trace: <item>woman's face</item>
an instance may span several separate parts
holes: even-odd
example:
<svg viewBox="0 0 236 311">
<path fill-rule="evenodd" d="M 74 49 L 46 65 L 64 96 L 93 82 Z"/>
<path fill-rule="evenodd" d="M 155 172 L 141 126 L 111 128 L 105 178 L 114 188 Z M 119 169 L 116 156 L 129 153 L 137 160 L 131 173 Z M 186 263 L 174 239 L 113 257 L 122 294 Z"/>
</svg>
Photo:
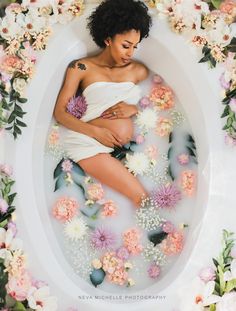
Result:
<svg viewBox="0 0 236 311">
<path fill-rule="evenodd" d="M 134 52 L 134 49 L 138 47 L 137 46 L 140 41 L 140 31 L 132 30 L 120 34 L 116 34 L 113 38 L 108 38 L 105 43 L 108 45 L 107 47 L 109 50 L 112 57 L 116 64 L 123 65 L 127 64 L 130 62 Z"/>
</svg>

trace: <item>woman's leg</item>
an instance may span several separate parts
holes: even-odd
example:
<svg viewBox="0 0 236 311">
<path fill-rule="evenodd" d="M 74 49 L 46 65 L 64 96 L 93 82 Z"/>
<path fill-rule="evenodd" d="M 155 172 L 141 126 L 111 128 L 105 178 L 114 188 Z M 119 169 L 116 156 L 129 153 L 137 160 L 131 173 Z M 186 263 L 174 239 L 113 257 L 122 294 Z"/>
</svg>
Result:
<svg viewBox="0 0 236 311">
<path fill-rule="evenodd" d="M 147 196 L 148 194 L 147 192 L 137 178 L 134 177 L 124 166 L 120 161 L 114 158 L 110 154 L 102 153 L 86 159 L 84 159 L 79 161 L 78 163 L 83 169 L 86 173 L 94 177 L 102 183 L 119 192 L 130 199 L 136 206 L 140 206 L 142 198 Z"/>
</svg>

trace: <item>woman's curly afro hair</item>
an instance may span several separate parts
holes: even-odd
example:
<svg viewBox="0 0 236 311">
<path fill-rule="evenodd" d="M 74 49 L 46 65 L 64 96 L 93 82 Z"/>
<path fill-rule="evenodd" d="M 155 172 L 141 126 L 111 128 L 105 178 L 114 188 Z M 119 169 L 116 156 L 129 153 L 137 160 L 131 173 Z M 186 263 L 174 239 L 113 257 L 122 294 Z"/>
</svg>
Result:
<svg viewBox="0 0 236 311">
<path fill-rule="evenodd" d="M 120 34 L 133 29 L 140 31 L 140 42 L 143 38 L 148 36 L 149 30 L 152 23 L 151 18 L 148 14 L 148 9 L 146 5 L 141 1 L 127 0 L 105 0 L 94 10 L 88 19 L 88 28 L 93 39 L 96 44 L 101 48 L 105 47 L 104 41 L 109 37 L 113 38 L 116 34 Z"/>
</svg>

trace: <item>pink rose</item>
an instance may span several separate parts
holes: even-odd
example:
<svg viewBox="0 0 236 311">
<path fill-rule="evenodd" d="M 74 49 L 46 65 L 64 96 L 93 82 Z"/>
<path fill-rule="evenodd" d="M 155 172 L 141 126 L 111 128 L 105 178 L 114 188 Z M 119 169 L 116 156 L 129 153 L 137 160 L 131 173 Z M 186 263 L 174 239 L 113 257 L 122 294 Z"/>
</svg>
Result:
<svg viewBox="0 0 236 311">
<path fill-rule="evenodd" d="M 6 164 L 2 164 L 1 166 L 0 164 L 0 172 L 8 176 L 9 177 L 12 175 L 13 171 L 12 167 L 11 166 Z"/>
<path fill-rule="evenodd" d="M 145 108 L 151 105 L 151 103 L 148 97 L 143 97 L 139 102 L 140 107 Z"/>
</svg>

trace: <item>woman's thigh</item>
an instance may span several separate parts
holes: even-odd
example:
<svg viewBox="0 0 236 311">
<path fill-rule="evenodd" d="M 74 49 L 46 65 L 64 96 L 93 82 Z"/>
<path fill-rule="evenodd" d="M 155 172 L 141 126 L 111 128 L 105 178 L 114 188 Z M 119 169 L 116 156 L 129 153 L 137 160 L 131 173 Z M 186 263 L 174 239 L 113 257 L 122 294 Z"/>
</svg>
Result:
<svg viewBox="0 0 236 311">
<path fill-rule="evenodd" d="M 120 161 L 114 158 L 109 154 L 105 153 L 102 153 L 86 159 L 80 160 L 78 163 L 84 170 L 87 174 L 94 177 L 102 183 L 108 186 L 122 194 L 127 197 L 133 201 L 135 205 L 139 205 L 143 197 L 147 196 L 147 192 L 143 186 L 136 177 L 133 176 L 124 166 Z"/>
</svg>

